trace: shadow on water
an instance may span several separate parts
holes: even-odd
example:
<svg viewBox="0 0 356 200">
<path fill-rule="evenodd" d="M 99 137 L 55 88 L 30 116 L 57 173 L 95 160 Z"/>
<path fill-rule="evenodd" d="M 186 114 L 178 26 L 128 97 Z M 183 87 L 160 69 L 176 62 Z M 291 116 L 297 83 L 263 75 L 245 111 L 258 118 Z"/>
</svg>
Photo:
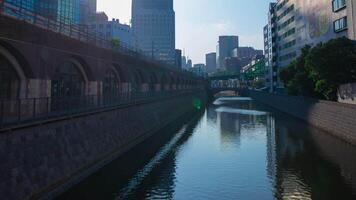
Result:
<svg viewBox="0 0 356 200">
<path fill-rule="evenodd" d="M 321 130 L 311 126 L 300 120 L 284 113 L 275 110 L 269 107 L 257 104 L 256 109 L 273 113 L 275 124 L 274 138 L 268 138 L 274 140 L 273 150 L 274 156 L 269 155 L 269 161 L 274 160 L 274 169 L 268 169 L 274 182 L 275 192 L 276 199 L 285 199 L 298 197 L 304 199 L 330 200 L 337 199 L 356 199 L 356 147 L 341 140 Z"/>
<path fill-rule="evenodd" d="M 191 114 L 184 116 L 175 123 L 163 129 L 146 141 L 122 157 L 116 160 L 62 195 L 58 199 L 195 199 L 314 199 L 318 200 L 349 199 L 356 199 L 356 147 L 348 144 L 320 130 L 310 126 L 302 121 L 264 105 L 258 104 L 250 99 L 221 99 L 208 107 L 205 113 Z"/>
<path fill-rule="evenodd" d="M 199 113 L 189 113 L 183 116 L 171 124 L 156 133 L 151 137 L 108 165 L 98 171 L 69 190 L 57 197 L 57 199 L 67 200 L 78 199 L 141 199 L 145 196 L 137 197 L 132 196 L 133 194 L 138 195 L 145 195 L 141 192 L 137 193 L 132 192 L 139 187 L 144 189 L 147 184 L 146 176 L 150 175 L 150 179 L 147 181 L 154 181 L 155 172 L 156 168 L 161 169 L 174 170 L 174 156 L 172 154 L 172 149 L 177 148 L 187 140 L 193 132 L 204 112 L 199 110 Z M 162 160 L 167 160 L 170 162 L 165 162 L 165 166 L 159 166 Z M 167 188 L 174 183 L 166 183 Z M 165 197 L 169 191 L 169 188 L 166 189 Z M 169 174 L 173 176 L 174 172 Z"/>
</svg>

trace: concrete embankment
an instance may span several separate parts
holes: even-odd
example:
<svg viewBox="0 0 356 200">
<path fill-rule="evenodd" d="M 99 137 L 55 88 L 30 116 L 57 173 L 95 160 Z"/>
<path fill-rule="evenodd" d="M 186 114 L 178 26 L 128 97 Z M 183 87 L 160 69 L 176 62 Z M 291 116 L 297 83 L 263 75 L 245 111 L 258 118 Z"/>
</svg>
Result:
<svg viewBox="0 0 356 200">
<path fill-rule="evenodd" d="M 203 91 L 201 94 L 192 94 L 120 108 L 101 111 L 96 113 L 85 114 L 72 118 L 62 119 L 51 123 L 0 133 L 0 155 L 1 159 L 0 170 L 0 193 L 1 199 L 27 199 L 50 198 L 89 175 L 149 137 L 154 133 L 186 113 L 195 110 L 194 103 L 199 98 L 204 104 L 206 95 Z"/>
<path fill-rule="evenodd" d="M 305 121 L 310 124 L 323 130 L 356 146 L 356 105 L 352 105 L 333 102 L 325 101 L 302 97 L 298 97 L 285 95 L 273 94 L 265 92 L 255 91 L 248 91 L 249 95 L 256 101 L 267 105 L 291 115 Z"/>
</svg>

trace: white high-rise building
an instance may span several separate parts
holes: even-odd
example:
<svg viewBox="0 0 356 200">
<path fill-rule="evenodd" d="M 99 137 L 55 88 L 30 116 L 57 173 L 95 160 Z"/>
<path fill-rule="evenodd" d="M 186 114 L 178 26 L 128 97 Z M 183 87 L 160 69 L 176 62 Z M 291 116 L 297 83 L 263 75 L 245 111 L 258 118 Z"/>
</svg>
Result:
<svg viewBox="0 0 356 200">
<path fill-rule="evenodd" d="M 356 18 L 356 0 L 308 0 L 277 0 L 276 4 L 271 2 L 268 14 L 269 21 L 268 25 L 264 27 L 265 53 L 268 59 L 268 77 L 267 78 L 270 82 L 269 87 L 271 92 L 284 87 L 278 76 L 281 69 L 287 66 L 301 54 L 301 50 L 305 45 L 314 46 L 321 42 L 326 42 L 332 39 L 340 37 L 346 37 L 352 40 L 356 40 L 356 28 L 355 24 Z"/>
<path fill-rule="evenodd" d="M 132 28 L 134 33 L 137 38 L 137 42 L 138 48 L 142 50 L 144 54 L 153 58 L 154 59 L 160 60 L 173 65 L 175 62 L 175 13 L 173 7 L 173 0 L 132 0 Z"/>
</svg>

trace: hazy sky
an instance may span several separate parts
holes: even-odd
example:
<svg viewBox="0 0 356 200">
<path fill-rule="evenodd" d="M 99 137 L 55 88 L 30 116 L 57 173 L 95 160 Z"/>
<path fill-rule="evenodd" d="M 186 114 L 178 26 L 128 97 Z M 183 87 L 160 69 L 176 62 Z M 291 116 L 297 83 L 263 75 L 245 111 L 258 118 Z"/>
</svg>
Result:
<svg viewBox="0 0 356 200">
<path fill-rule="evenodd" d="M 239 35 L 240 39 L 240 46 L 251 46 L 259 49 L 263 49 L 263 27 L 267 22 L 268 0 L 174 0 L 174 7 L 176 15 L 176 48 L 185 49 L 185 54 L 192 58 L 193 63 L 205 63 L 205 54 L 209 52 L 215 52 L 218 38 L 219 35 Z M 105 11 L 110 18 L 119 18 L 121 22 L 129 23 L 131 16 L 131 0 L 98 0 L 98 11 Z"/>
</svg>

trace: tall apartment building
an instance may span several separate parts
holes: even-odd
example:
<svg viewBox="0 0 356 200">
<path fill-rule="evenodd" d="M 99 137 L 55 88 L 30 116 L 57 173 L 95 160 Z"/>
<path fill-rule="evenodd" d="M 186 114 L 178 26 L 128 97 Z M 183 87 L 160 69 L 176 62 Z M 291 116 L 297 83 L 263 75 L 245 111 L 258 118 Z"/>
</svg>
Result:
<svg viewBox="0 0 356 200">
<path fill-rule="evenodd" d="M 173 9 L 173 0 L 132 0 L 132 27 L 133 31 L 137 38 L 138 44 L 138 48 L 142 50 L 146 55 L 151 57 L 155 59 L 161 60 L 167 63 L 174 65 L 175 61 L 175 13 Z"/>
<path fill-rule="evenodd" d="M 219 39 L 217 47 L 217 68 L 222 69 L 226 69 L 225 63 L 225 59 L 233 56 L 232 54 L 234 49 L 239 47 L 239 40 L 238 36 L 219 36 Z"/>
<path fill-rule="evenodd" d="M 269 13 L 269 24 L 264 28 L 265 44 L 265 50 L 268 54 L 268 69 L 269 71 L 267 79 L 271 80 L 270 85 L 271 90 L 274 91 L 278 88 L 284 87 L 277 78 L 280 69 L 289 65 L 294 59 L 300 55 L 302 48 L 306 45 L 313 46 L 321 42 L 324 42 L 337 37 L 347 37 L 354 40 L 356 39 L 355 31 L 356 3 L 354 0 L 314 0 L 310 1 L 302 0 L 280 0 L 275 3 L 271 3 Z"/>
</svg>

